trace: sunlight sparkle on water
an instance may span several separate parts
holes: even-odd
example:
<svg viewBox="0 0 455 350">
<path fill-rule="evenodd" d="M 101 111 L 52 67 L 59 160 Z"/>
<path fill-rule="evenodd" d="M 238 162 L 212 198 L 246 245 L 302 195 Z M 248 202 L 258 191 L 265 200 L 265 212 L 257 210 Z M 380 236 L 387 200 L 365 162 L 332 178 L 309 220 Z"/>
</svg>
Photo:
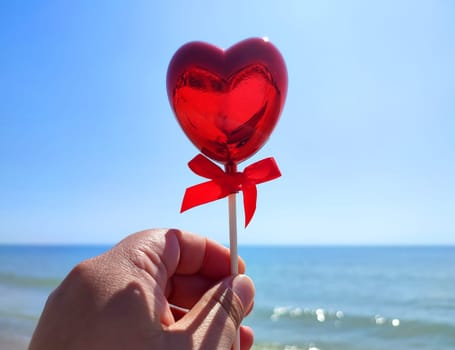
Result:
<svg viewBox="0 0 455 350">
<path fill-rule="evenodd" d="M 317 309 L 316 312 L 316 316 L 318 321 L 320 322 L 324 322 L 325 320 L 325 311 L 322 309 Z"/>
<path fill-rule="evenodd" d="M 336 316 L 339 320 L 340 319 L 344 317 L 344 315 L 343 311 L 340 310 L 336 312 Z"/>
<path fill-rule="evenodd" d="M 398 327 L 400 324 L 400 320 L 398 319 L 393 319 L 392 322 L 391 321 L 393 327 Z"/>
<path fill-rule="evenodd" d="M 379 315 L 376 315 L 375 318 L 375 323 L 378 325 L 382 325 L 386 322 L 385 318 Z"/>
</svg>

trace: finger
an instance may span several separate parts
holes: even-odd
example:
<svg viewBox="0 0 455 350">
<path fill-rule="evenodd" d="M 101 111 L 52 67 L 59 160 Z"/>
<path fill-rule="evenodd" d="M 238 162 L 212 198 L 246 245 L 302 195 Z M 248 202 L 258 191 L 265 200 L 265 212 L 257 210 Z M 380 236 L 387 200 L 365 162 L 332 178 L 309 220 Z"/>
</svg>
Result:
<svg viewBox="0 0 455 350">
<path fill-rule="evenodd" d="M 192 333 L 192 340 L 194 348 L 209 349 L 230 349 L 236 337 L 236 333 L 245 314 L 245 310 L 248 310 L 252 306 L 254 295 L 254 285 L 250 278 L 244 275 L 240 275 L 233 278 L 229 278 L 218 284 L 207 292 L 191 310 L 179 321 L 169 327 L 169 333 L 186 331 Z M 243 331 L 246 336 L 246 341 L 251 338 L 251 332 Z"/>
<path fill-rule="evenodd" d="M 199 274 L 214 280 L 218 280 L 230 275 L 230 253 L 229 249 L 209 239 L 189 233 L 176 230 L 170 230 L 168 235 L 175 235 L 179 242 L 180 252 L 179 262 L 175 272 L 177 274 L 190 275 L 195 274 Z M 239 273 L 245 273 L 245 264 L 243 260 L 239 258 Z"/>
<path fill-rule="evenodd" d="M 201 298 L 204 293 L 216 283 L 230 275 L 230 262 L 229 249 L 211 240 L 189 233 L 176 230 L 169 230 L 166 234 L 166 241 L 178 241 L 179 251 L 178 261 L 175 268 L 175 274 L 168 276 L 169 280 L 165 289 L 166 296 L 170 302 L 180 307 L 187 308 L 191 308 Z M 245 264 L 243 260 L 239 258 L 239 269 L 240 273 L 244 273 L 245 269 Z M 164 262 L 168 258 L 167 249 L 162 253 Z M 172 264 L 167 263 L 168 266 Z"/>
<path fill-rule="evenodd" d="M 252 329 L 250 327 L 246 326 L 240 326 L 239 333 L 240 331 L 240 336 L 241 350 L 247 350 L 251 348 L 254 342 L 254 333 Z M 188 310 L 178 307 L 171 305 L 171 310 L 174 317 L 175 321 L 179 321 L 183 316 L 185 316 L 188 311 Z"/>
<path fill-rule="evenodd" d="M 117 245 L 110 251 L 122 255 L 153 276 L 160 275 L 165 272 L 166 278 L 170 278 L 173 274 L 194 275 L 202 275 L 212 280 L 217 281 L 225 277 L 230 275 L 229 249 L 209 239 L 193 234 L 174 229 L 155 229 L 142 231 L 129 236 Z M 243 260 L 239 258 L 239 273 L 245 273 L 245 264 Z M 156 271 L 158 262 L 157 257 L 161 260 L 166 270 Z"/>
<path fill-rule="evenodd" d="M 249 327 L 245 326 L 241 326 L 239 330 L 240 334 L 240 344 L 241 350 L 249 350 L 252 346 L 254 342 L 254 334 L 253 330 Z"/>
<path fill-rule="evenodd" d="M 167 297 L 170 303 L 182 308 L 190 309 L 201 299 L 203 295 L 219 281 L 214 282 L 203 277 L 198 275 L 194 276 L 180 275 L 173 276 L 172 291 Z M 250 309 L 246 310 L 247 314 L 252 310 Z"/>
</svg>

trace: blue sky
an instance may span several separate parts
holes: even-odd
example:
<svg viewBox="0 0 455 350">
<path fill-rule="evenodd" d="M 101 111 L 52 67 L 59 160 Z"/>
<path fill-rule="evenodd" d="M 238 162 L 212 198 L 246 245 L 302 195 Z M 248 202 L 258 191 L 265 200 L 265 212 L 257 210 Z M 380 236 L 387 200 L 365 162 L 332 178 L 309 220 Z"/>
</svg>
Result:
<svg viewBox="0 0 455 350">
<path fill-rule="evenodd" d="M 222 200 L 179 214 L 184 188 L 203 181 L 189 170 L 186 164 L 198 152 L 181 131 L 169 107 L 165 84 L 166 68 L 174 52 L 187 41 L 201 40 L 226 48 L 245 38 L 266 36 L 280 49 L 287 63 L 289 82 L 287 101 L 279 123 L 267 145 L 256 155 L 239 166 L 274 155 L 284 176 L 279 179 L 259 186 L 257 212 L 247 230 L 239 229 L 240 244 L 455 244 L 455 4 L 451 1 L 223 1 L 1 1 L 0 7 L 0 243 L 114 243 L 129 233 L 149 227 L 178 227 L 205 235 L 222 242 L 227 242 L 227 200 Z"/>
</svg>

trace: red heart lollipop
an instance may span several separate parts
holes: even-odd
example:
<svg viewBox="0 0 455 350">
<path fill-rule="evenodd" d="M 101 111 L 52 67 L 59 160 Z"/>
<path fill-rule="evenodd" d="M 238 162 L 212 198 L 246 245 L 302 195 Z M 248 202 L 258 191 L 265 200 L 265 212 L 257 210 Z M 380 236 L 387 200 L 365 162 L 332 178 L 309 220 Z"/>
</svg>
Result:
<svg viewBox="0 0 455 350">
<path fill-rule="evenodd" d="M 167 91 L 171 105 L 180 125 L 188 137 L 197 148 L 208 157 L 221 163 L 235 165 L 256 153 L 265 143 L 274 129 L 283 107 L 287 90 L 287 73 L 284 61 L 280 53 L 271 43 L 264 39 L 254 38 L 245 40 L 226 50 L 201 42 L 192 42 L 181 47 L 175 54 L 170 62 L 167 74 Z"/>
</svg>

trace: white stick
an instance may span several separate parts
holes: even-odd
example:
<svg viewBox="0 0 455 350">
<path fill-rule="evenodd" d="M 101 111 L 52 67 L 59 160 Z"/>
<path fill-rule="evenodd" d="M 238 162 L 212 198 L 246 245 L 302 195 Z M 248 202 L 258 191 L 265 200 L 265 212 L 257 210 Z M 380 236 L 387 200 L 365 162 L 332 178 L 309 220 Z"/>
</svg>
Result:
<svg viewBox="0 0 455 350">
<path fill-rule="evenodd" d="M 230 257 L 231 275 L 238 275 L 238 258 L 237 235 L 237 224 L 236 201 L 236 193 L 233 193 L 228 196 L 229 216 L 229 226 L 230 248 Z M 240 350 L 240 333 L 238 330 L 237 334 L 236 339 L 233 346 L 233 350 Z"/>
<path fill-rule="evenodd" d="M 230 257 L 231 275 L 238 275 L 238 259 L 237 236 L 237 226 L 236 203 L 236 193 L 233 193 L 228 196 L 229 214 L 229 226 L 230 248 Z"/>
</svg>

